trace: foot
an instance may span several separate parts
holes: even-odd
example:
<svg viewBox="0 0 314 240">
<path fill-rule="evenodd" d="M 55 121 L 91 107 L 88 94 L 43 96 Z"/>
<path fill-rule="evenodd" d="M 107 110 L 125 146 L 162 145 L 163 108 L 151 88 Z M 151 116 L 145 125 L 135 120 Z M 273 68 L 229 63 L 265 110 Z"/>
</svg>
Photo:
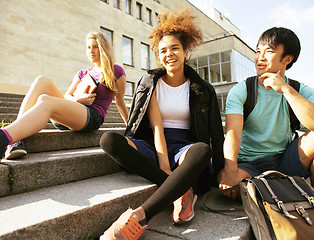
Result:
<svg viewBox="0 0 314 240">
<path fill-rule="evenodd" d="M 5 154 L 5 158 L 9 160 L 14 159 L 20 158 L 26 155 L 27 153 L 26 146 L 24 140 L 21 140 L 8 146 L 6 151 Z"/>
<path fill-rule="evenodd" d="M 147 227 L 147 226 L 142 227 L 139 223 L 141 221 L 145 219 L 145 214 L 143 208 L 139 208 L 135 210 L 129 209 L 120 216 L 117 221 L 112 224 L 109 229 L 106 230 L 102 236 L 100 236 L 99 240 L 135 240 L 139 238 L 143 233 Z"/>
<path fill-rule="evenodd" d="M 186 193 L 174 202 L 174 210 L 172 214 L 172 219 L 175 225 L 178 225 L 191 221 L 194 216 L 194 206 L 196 202 L 198 196 L 193 194 L 193 190 L 191 187 Z"/>
</svg>

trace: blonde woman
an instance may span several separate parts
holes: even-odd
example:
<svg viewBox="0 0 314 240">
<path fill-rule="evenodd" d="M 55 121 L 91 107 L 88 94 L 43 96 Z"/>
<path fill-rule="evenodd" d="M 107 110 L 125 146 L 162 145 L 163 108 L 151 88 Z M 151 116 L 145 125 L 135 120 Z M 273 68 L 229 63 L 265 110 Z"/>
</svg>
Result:
<svg viewBox="0 0 314 240">
<path fill-rule="evenodd" d="M 21 105 L 17 119 L 10 125 L 0 130 L 0 160 L 5 152 L 6 159 L 13 159 L 21 157 L 27 154 L 26 148 L 23 139 L 36 133 L 43 129 L 50 118 L 55 126 L 61 130 L 72 130 L 78 132 L 89 132 L 97 130 L 103 123 L 106 113 L 114 97 L 116 97 L 116 104 L 125 122 L 127 121 L 128 112 L 123 98 L 125 93 L 126 79 L 125 73 L 122 67 L 113 64 L 113 56 L 110 43 L 103 33 L 99 32 L 92 32 L 87 35 L 86 42 L 86 54 L 93 67 L 79 71 L 75 76 L 70 86 L 64 95 L 59 91 L 55 85 L 50 79 L 40 76 L 35 79 L 24 99 Z M 89 94 L 86 90 L 79 92 L 75 90 L 86 80 L 88 76 L 92 76 L 99 85 L 94 92 Z"/>
</svg>

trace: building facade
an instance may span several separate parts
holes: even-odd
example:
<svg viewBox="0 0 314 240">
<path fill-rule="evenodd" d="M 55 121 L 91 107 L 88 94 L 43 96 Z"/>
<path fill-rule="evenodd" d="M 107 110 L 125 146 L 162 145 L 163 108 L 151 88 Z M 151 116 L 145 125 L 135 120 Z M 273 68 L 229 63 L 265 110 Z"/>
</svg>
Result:
<svg viewBox="0 0 314 240">
<path fill-rule="evenodd" d="M 215 86 L 223 111 L 225 97 L 230 88 L 235 82 L 243 80 L 248 76 L 254 74 L 254 51 L 241 41 L 240 32 L 232 23 L 215 9 L 210 17 L 185 0 L 86 0 L 82 1 L 74 0 L 63 1 L 59 0 L 25 0 L 21 0 L 0 1 L 0 91 L 2 92 L 25 94 L 36 76 L 43 75 L 52 79 L 60 90 L 64 92 L 70 84 L 75 74 L 81 69 L 91 67 L 85 53 L 85 36 L 92 31 L 99 30 L 105 33 L 113 44 L 115 63 L 120 65 L 125 69 L 127 76 L 127 85 L 126 96 L 132 96 L 137 81 L 146 71 L 157 66 L 154 54 L 150 51 L 150 42 L 147 36 L 157 24 L 157 16 L 161 9 L 190 8 L 196 16 L 204 35 L 204 44 L 191 53 L 189 64 L 195 68 L 203 78 L 211 82 Z"/>
</svg>

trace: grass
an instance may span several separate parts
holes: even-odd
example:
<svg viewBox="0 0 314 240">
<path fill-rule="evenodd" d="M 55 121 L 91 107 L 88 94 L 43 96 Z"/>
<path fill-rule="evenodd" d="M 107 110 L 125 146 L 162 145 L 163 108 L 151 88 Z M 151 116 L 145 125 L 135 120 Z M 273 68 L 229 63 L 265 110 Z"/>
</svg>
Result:
<svg viewBox="0 0 314 240">
<path fill-rule="evenodd" d="M 0 124 L 0 128 L 1 126 L 2 128 L 9 125 L 12 121 L 8 122 L 7 122 L 4 120 L 2 120 Z"/>
</svg>

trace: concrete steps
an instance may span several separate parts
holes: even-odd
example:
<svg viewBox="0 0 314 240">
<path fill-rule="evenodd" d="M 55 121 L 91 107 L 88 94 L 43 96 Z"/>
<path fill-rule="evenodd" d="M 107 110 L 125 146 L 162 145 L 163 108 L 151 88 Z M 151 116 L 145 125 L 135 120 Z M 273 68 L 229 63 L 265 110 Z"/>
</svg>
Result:
<svg viewBox="0 0 314 240">
<path fill-rule="evenodd" d="M 20 193 L 71 182 L 115 173 L 121 171 L 121 168 L 106 154 L 98 146 L 93 148 L 83 148 L 67 150 L 46 152 L 36 153 L 32 153 L 20 159 L 14 160 L 2 160 L 0 170 L 2 178 L 0 192 L 0 196 L 5 196 Z M 9 174 L 10 175 L 9 182 L 8 179 Z M 5 178 L 2 176 L 8 176 Z"/>
<path fill-rule="evenodd" d="M 148 182 L 137 176 L 121 172 L 112 175 L 99 177 L 52 187 L 17 195 L 0 198 L 0 238 L 3 240 L 34 239 L 38 240 L 41 239 L 45 240 L 54 239 L 62 240 L 77 239 L 83 239 L 89 233 L 93 236 L 100 236 L 112 223 L 112 221 L 129 207 L 135 208 L 144 202 L 155 190 L 156 186 Z"/>
<path fill-rule="evenodd" d="M 0 93 L 0 122 L 4 121 L 9 123 L 14 121 L 16 118 L 21 104 L 24 97 L 23 95 L 10 94 Z M 121 116 L 115 104 L 115 102 L 113 102 L 110 106 L 107 112 L 107 114 L 104 123 L 123 123 L 122 117 Z"/>
<path fill-rule="evenodd" d="M 107 131 L 113 131 L 123 134 L 125 125 L 118 113 L 114 102 L 110 107 L 106 117 L 106 121 L 98 131 L 91 133 L 77 133 L 70 131 L 60 131 L 53 128 L 49 122 L 45 129 L 25 140 L 29 154 L 19 160 L 1 160 L 0 165 L 0 240 L 36 239 L 72 239 L 85 239 L 89 240 L 96 239 L 129 207 L 136 208 L 142 203 L 155 191 L 157 187 L 144 179 L 135 175 L 126 173 L 104 152 L 99 147 L 99 140 L 102 134 Z M 140 239 L 154 240 L 175 239 L 220 239 L 224 238 L 241 239 L 249 239 L 249 225 L 246 219 L 209 213 L 203 211 L 198 201 L 196 209 L 197 217 L 189 224 L 178 227 L 172 227 L 170 218 L 171 214 L 171 207 L 157 215 L 149 224 L 150 230 L 146 231 Z M 0 94 L 0 101 L 7 102 L 7 106 L 0 109 L 0 117 L 13 115 L 10 110 L 17 112 L 15 102 L 21 103 L 23 96 L 9 95 Z M 224 229 L 226 225 L 229 230 Z"/>
<path fill-rule="evenodd" d="M 101 128 L 96 131 L 88 133 L 77 133 L 69 130 L 63 131 L 52 129 L 48 129 L 43 130 L 36 134 L 25 139 L 25 141 L 29 153 L 40 152 L 54 151 L 58 150 L 73 149 L 79 148 L 94 147 L 99 146 L 99 142 L 100 138 L 104 132 L 109 131 L 113 131 L 122 134 L 124 133 L 124 128 Z"/>
</svg>

